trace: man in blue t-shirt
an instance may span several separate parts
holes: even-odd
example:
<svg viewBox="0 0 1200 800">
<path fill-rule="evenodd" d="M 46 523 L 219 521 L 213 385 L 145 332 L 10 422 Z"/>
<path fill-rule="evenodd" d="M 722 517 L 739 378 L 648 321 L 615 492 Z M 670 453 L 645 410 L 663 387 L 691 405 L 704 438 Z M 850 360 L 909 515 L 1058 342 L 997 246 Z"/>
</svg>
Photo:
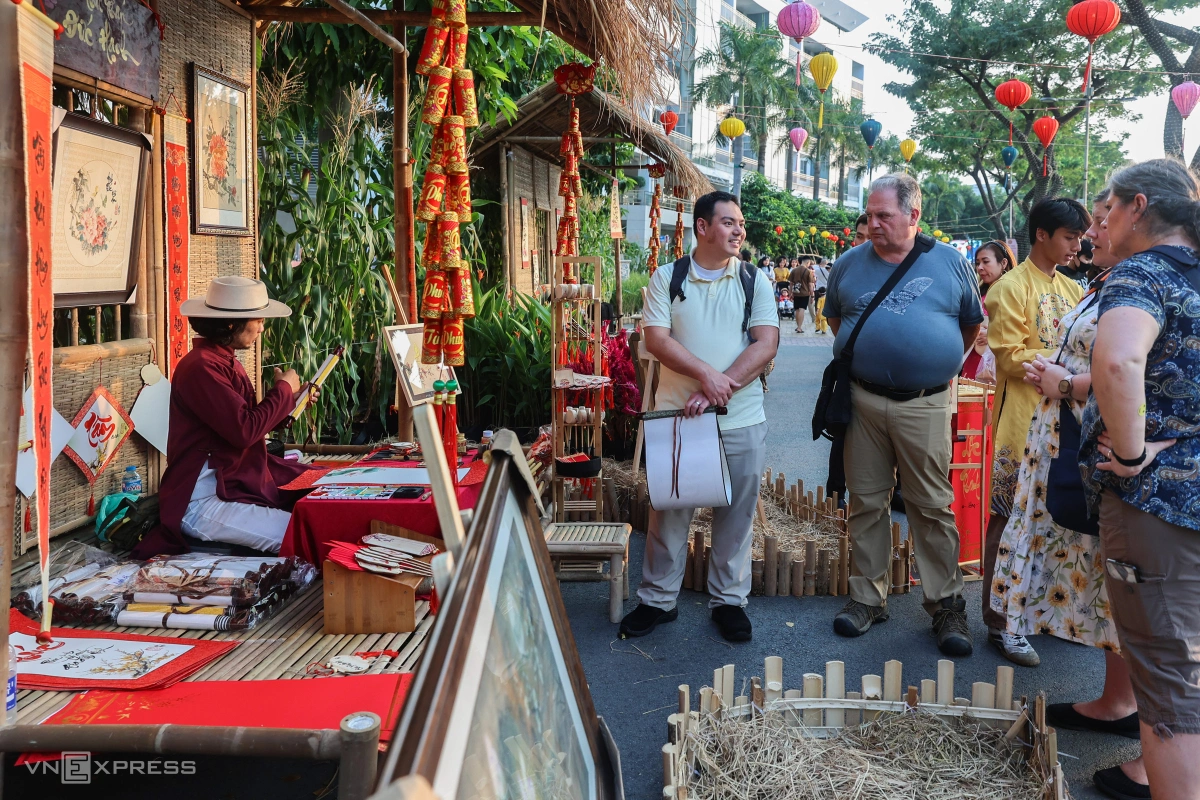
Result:
<svg viewBox="0 0 1200 800">
<path fill-rule="evenodd" d="M 983 318 L 975 275 L 956 249 L 939 243 L 919 257 L 888 296 L 869 317 L 854 346 L 851 420 L 844 447 L 847 487 L 850 493 L 848 527 L 855 551 L 855 569 L 849 584 L 851 600 L 834 619 L 834 631 L 847 637 L 864 634 L 873 622 L 886 621 L 891 559 L 890 501 L 898 470 L 904 488 L 906 509 L 927 611 L 932 615 L 939 649 L 948 655 L 963 656 L 973 652 L 958 564 L 959 539 L 950 505 L 954 497 L 949 475 L 951 455 L 951 394 L 948 390 L 976 336 Z M 829 279 L 824 312 L 835 334 L 834 353 L 838 356 L 871 300 L 916 244 L 922 197 L 917 182 L 908 175 L 888 175 L 873 182 L 867 205 L 868 242 L 847 251 L 835 264 Z"/>
</svg>

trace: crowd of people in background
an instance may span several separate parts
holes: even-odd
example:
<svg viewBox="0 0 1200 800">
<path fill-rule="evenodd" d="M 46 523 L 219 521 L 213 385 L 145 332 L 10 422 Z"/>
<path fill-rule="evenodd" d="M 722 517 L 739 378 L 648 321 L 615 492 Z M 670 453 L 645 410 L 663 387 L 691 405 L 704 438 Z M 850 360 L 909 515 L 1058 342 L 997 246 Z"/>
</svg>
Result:
<svg viewBox="0 0 1200 800">
<path fill-rule="evenodd" d="M 664 365 L 664 377 L 679 373 L 675 402 L 690 415 L 729 402 L 731 418 L 719 423 L 739 467 L 732 510 L 714 514 L 711 614 L 723 636 L 732 641 L 748 640 L 750 522 L 766 427 L 755 375 L 774 355 L 777 315 L 791 310 L 799 333 L 807 319 L 832 331 L 835 357 L 852 341 L 850 425 L 831 445 L 828 492 L 848 502 L 847 525 L 855 555 L 847 605 L 832 620 L 836 633 L 857 638 L 888 619 L 891 511 L 902 482 L 910 538 L 937 647 L 951 657 L 973 653 L 950 482 L 952 387 L 958 376 L 995 385 L 995 453 L 981 567 L 987 640 L 1007 660 L 1030 669 L 1042 661 L 1027 637 L 1045 634 L 1104 651 L 1104 685 L 1080 688 L 1080 700 L 1049 705 L 1046 720 L 1056 728 L 1101 732 L 1142 740 L 1142 757 L 1094 774 L 1096 789 L 1118 800 L 1197 798 L 1200 792 L 1200 341 L 1200 182 L 1179 160 L 1161 159 L 1125 167 L 1088 207 L 1068 198 L 1047 198 L 1029 210 L 1027 258 L 1019 262 L 1007 242 L 991 241 L 976 249 L 973 268 L 957 250 L 920 233 L 921 189 L 909 175 L 890 175 L 874 181 L 852 246 L 832 265 L 809 256 L 743 266 L 744 223 L 731 194 L 697 206 L 697 244 L 689 279 L 722 298 L 721 331 L 714 330 L 699 305 L 684 314 L 668 299 L 665 277 L 652 286 L 648 344 Z M 639 607 L 622 622 L 621 635 L 640 636 L 674 617 L 690 512 L 669 512 L 649 534 Z M 734 281 L 740 268 L 755 276 L 753 299 Z M 708 357 L 714 339 L 741 342 Z"/>
</svg>

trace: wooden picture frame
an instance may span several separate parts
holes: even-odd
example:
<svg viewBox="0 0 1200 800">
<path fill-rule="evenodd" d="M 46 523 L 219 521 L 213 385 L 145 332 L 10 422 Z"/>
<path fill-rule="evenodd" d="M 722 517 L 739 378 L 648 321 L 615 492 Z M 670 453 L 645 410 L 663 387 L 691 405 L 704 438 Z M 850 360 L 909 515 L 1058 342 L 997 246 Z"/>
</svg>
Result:
<svg viewBox="0 0 1200 800">
<path fill-rule="evenodd" d="M 128 303 L 136 287 L 151 144 L 144 134 L 78 114 L 56 111 L 57 122 L 53 136 L 53 185 L 50 211 L 52 223 L 52 281 L 55 308 Z"/>
<path fill-rule="evenodd" d="M 249 85 L 193 63 L 191 108 L 192 112 L 192 162 L 193 224 L 195 233 L 237 236 L 252 236 L 252 215 L 254 165 L 250 134 Z"/>
<path fill-rule="evenodd" d="M 534 786 L 536 796 L 588 800 L 623 800 L 619 755 L 603 720 L 596 714 L 556 580 L 532 493 L 511 454 L 494 449 L 470 533 L 459 555 L 419 669 L 404 706 L 378 788 L 413 774 L 425 778 L 441 800 L 475 796 L 516 796 L 505 787 Z M 534 755 L 547 746 L 564 757 L 541 771 L 522 771 L 521 764 L 547 765 Z M 498 776 L 506 786 L 480 785 Z M 489 755 L 500 764 L 489 766 Z"/>
<path fill-rule="evenodd" d="M 399 378 L 399 382 L 409 406 L 413 406 L 431 401 L 434 394 L 433 383 L 438 380 L 449 381 L 458 379 L 452 366 L 423 364 L 421 358 L 423 324 L 411 324 L 383 326 L 384 343 L 391 356 Z M 455 394 L 461 394 L 461 387 Z"/>
</svg>

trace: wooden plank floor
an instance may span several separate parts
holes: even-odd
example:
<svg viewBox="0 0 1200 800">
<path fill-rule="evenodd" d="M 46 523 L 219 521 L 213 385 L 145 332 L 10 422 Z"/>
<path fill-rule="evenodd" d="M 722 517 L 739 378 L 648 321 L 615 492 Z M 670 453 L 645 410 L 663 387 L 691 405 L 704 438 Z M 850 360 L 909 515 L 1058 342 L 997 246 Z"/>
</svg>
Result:
<svg viewBox="0 0 1200 800">
<path fill-rule="evenodd" d="M 273 617 L 246 631 L 171 631 L 163 629 L 98 626 L 90 629 L 186 639 L 236 640 L 242 644 L 185 680 L 192 681 L 219 680 L 315 679 L 306 670 L 313 662 L 326 662 L 335 655 L 347 655 L 359 651 L 396 650 L 399 656 L 374 658 L 369 674 L 413 671 L 422 653 L 433 620 L 427 602 L 416 603 L 417 628 L 411 633 L 326 635 L 322 633 L 323 619 L 322 583 L 319 579 L 303 593 L 295 597 Z M 65 706 L 77 692 L 23 690 L 18 695 L 18 724 L 37 724 Z"/>
</svg>

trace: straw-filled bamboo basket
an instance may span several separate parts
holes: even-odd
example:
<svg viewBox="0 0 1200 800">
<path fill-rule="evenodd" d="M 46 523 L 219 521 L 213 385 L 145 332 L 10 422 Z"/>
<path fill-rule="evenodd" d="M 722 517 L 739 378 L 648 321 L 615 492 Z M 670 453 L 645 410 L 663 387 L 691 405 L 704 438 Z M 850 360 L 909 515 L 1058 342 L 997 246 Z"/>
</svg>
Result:
<svg viewBox="0 0 1200 800">
<path fill-rule="evenodd" d="M 662 748 L 664 799 L 722 800 L 783 796 L 826 798 L 954 797 L 1059 800 L 1069 797 L 1058 756 L 1056 731 L 1045 724 L 1045 696 L 1040 693 L 1032 703 L 1013 697 L 1013 668 L 1000 665 L 995 683 L 975 682 L 970 697 L 955 697 L 954 662 L 939 660 L 937 677 L 904 687 L 902 662 L 893 659 L 884 665 L 883 675 L 862 675 L 860 691 L 847 691 L 844 662 L 826 661 L 824 674 L 804 673 L 801 689 L 783 690 L 783 658 L 766 657 L 763 678 L 755 676 L 738 688 L 732 664 L 714 671 L 713 686 L 700 689 L 698 710 L 693 710 L 689 686 L 678 687 L 678 711 L 668 717 L 668 742 Z"/>
</svg>

